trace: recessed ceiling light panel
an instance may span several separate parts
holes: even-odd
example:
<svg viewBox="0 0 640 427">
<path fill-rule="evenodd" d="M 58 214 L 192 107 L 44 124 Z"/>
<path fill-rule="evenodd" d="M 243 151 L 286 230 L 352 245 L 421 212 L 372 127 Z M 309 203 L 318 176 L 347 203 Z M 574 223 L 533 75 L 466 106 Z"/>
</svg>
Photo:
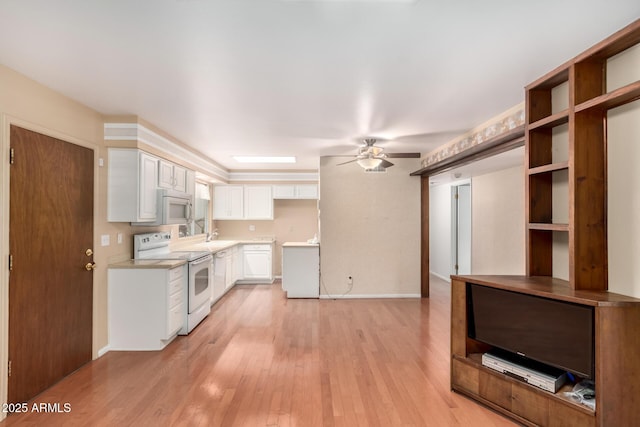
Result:
<svg viewBox="0 0 640 427">
<path fill-rule="evenodd" d="M 415 3 L 420 0 L 280 0 L 286 2 L 298 2 L 307 3 L 311 2 L 318 3 L 393 3 L 402 4 Z"/>
<path fill-rule="evenodd" d="M 233 156 L 234 160 L 240 163 L 295 163 L 297 159 L 293 156 Z"/>
</svg>

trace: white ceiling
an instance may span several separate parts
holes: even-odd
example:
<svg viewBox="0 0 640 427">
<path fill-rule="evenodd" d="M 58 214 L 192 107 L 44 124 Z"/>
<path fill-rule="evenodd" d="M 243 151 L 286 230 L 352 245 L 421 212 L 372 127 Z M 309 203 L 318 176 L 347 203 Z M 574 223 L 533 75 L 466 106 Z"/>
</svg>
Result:
<svg viewBox="0 0 640 427">
<path fill-rule="evenodd" d="M 156 125 L 231 170 L 256 169 L 317 169 L 320 155 L 354 154 L 360 137 L 375 136 L 392 140 L 382 144 L 388 151 L 427 152 L 522 101 L 524 86 L 607 36 L 640 17 L 640 0 L 463 0 L 453 1 L 275 0 L 4 0 L 0 1 L 0 62 L 102 113 L 111 115 L 132 114 Z M 297 164 L 279 166 L 241 165 L 230 159 L 232 155 L 296 155 Z"/>
</svg>

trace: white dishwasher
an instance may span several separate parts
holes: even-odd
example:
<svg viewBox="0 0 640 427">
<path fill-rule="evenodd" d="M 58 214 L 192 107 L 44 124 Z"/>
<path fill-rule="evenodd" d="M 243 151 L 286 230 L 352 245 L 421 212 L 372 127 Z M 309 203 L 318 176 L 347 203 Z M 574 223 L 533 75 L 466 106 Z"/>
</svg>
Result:
<svg viewBox="0 0 640 427">
<path fill-rule="evenodd" d="M 215 253 L 214 264 L 213 287 L 212 286 L 211 304 L 218 300 L 225 292 L 226 271 L 226 267 L 228 252 L 225 250 Z"/>
</svg>

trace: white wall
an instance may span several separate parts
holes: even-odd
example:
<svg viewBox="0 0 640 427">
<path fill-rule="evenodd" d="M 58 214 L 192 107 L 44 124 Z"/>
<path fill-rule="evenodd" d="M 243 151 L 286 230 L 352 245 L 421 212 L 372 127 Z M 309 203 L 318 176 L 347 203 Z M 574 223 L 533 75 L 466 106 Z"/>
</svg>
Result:
<svg viewBox="0 0 640 427">
<path fill-rule="evenodd" d="M 523 166 L 511 168 L 475 177 L 472 180 L 472 274 L 525 274 L 525 254 L 524 175 Z"/>
<path fill-rule="evenodd" d="M 419 159 L 392 159 L 394 165 L 384 173 L 365 173 L 356 163 L 338 166 L 345 158 L 322 157 L 320 163 L 320 203 L 321 296 L 342 297 L 385 297 L 420 297 L 420 178 L 408 175 L 420 168 Z M 353 276 L 353 285 L 351 291 L 347 285 L 347 276 Z"/>
<path fill-rule="evenodd" d="M 608 131 L 609 135 L 608 154 L 608 252 L 609 286 L 610 291 L 640 298 L 640 238 L 640 100 L 630 104 L 610 111 L 608 117 Z"/>
<path fill-rule="evenodd" d="M 640 153 L 640 100 L 609 111 L 607 121 L 608 141 L 607 145 L 608 175 L 608 205 L 607 209 L 608 235 L 608 255 L 609 287 L 610 291 L 640 298 L 640 234 Z M 640 46 L 636 46 L 609 60 L 607 71 L 607 90 L 610 91 L 621 86 L 640 79 Z"/>
<path fill-rule="evenodd" d="M 609 290 L 615 292 L 640 298 L 640 222 L 639 218 L 640 204 L 640 100 L 609 111 L 607 120 L 608 142 L 608 212 L 608 248 Z M 640 46 L 636 46 L 609 60 L 607 71 L 607 87 L 609 91 L 621 86 L 640 79 Z"/>
<path fill-rule="evenodd" d="M 431 186 L 429 190 L 429 249 L 430 247 L 429 259 L 430 273 L 447 280 L 452 273 L 451 258 L 451 183 Z"/>
<path fill-rule="evenodd" d="M 525 274 L 524 179 L 523 165 L 476 176 L 471 179 L 471 274 Z M 457 183 L 447 183 L 430 187 L 429 237 L 430 241 L 430 272 L 447 280 L 452 273 L 451 256 L 451 186 Z"/>
</svg>

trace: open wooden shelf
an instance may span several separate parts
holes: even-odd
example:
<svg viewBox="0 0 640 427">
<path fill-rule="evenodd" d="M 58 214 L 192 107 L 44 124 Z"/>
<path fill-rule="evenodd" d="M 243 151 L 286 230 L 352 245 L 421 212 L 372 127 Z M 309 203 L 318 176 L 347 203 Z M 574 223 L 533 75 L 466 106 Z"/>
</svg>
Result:
<svg viewBox="0 0 640 427">
<path fill-rule="evenodd" d="M 634 101 L 640 99 L 640 81 L 636 81 L 613 91 L 589 100 L 575 106 L 575 111 L 576 113 L 594 109 L 608 110 Z"/>
<path fill-rule="evenodd" d="M 569 224 L 553 223 L 529 223 L 527 228 L 530 230 L 556 231 L 561 232 L 569 232 Z"/>
<path fill-rule="evenodd" d="M 541 174 L 546 173 L 564 170 L 568 170 L 568 161 L 560 162 L 537 167 L 528 169 L 528 174 L 531 175 Z"/>
<path fill-rule="evenodd" d="M 528 126 L 528 130 L 531 131 L 542 128 L 547 129 L 555 127 L 564 124 L 568 123 L 569 119 L 569 111 L 570 110 L 566 109 L 562 111 L 551 115 L 532 123 Z"/>
</svg>

